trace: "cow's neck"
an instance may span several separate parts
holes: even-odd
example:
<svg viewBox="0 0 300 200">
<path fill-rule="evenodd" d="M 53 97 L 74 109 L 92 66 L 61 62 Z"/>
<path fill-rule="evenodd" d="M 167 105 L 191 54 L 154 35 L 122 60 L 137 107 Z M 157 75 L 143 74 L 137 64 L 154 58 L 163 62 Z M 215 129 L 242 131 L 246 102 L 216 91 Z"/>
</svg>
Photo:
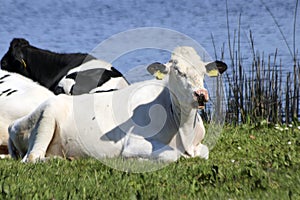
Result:
<svg viewBox="0 0 300 200">
<path fill-rule="evenodd" d="M 182 145 L 178 146 L 177 144 L 177 147 L 182 153 L 189 152 L 195 136 L 194 131 L 197 109 L 193 108 L 190 103 L 183 103 L 178 100 L 179 99 L 175 97 L 175 95 L 171 93 L 172 109 L 174 121 L 176 122 L 176 126 L 178 127 L 178 133 L 179 139 Z"/>
<path fill-rule="evenodd" d="M 80 65 L 86 58 L 87 54 L 61 54 L 35 48 L 36 47 L 31 47 L 26 49 L 24 53 L 25 55 L 25 61 L 27 66 L 32 79 L 39 82 L 43 85 L 49 88 L 54 85 L 56 85 L 59 80 L 71 69 L 75 67 Z"/>
</svg>

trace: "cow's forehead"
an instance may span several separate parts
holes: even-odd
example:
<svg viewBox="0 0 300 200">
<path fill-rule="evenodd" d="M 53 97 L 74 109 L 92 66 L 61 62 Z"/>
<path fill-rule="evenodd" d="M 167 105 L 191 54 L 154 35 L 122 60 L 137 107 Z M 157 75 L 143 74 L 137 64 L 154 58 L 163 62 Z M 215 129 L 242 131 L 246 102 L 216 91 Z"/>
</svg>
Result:
<svg viewBox="0 0 300 200">
<path fill-rule="evenodd" d="M 180 71 L 187 74 L 191 73 L 195 73 L 204 74 L 206 70 L 205 68 L 205 64 L 202 60 L 198 54 L 195 50 L 195 49 L 191 47 L 184 46 L 182 47 L 178 47 L 174 50 L 170 59 L 177 62 L 177 67 L 180 68 Z"/>
</svg>

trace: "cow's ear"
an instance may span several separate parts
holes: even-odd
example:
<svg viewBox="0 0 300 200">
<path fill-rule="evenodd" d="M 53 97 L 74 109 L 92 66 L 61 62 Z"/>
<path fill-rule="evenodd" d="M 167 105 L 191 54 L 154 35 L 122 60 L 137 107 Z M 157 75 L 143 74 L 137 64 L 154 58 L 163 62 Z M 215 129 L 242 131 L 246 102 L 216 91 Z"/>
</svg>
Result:
<svg viewBox="0 0 300 200">
<path fill-rule="evenodd" d="M 220 61 L 213 61 L 215 62 L 211 62 L 207 64 L 206 65 L 206 71 L 209 76 L 213 77 L 218 76 L 218 75 L 223 73 L 227 70 L 227 66 L 224 62 Z"/>
<path fill-rule="evenodd" d="M 156 79 L 162 80 L 164 77 L 168 72 L 167 68 L 164 64 L 157 62 L 151 64 L 147 67 L 147 71 L 151 74 L 156 77 Z"/>
</svg>

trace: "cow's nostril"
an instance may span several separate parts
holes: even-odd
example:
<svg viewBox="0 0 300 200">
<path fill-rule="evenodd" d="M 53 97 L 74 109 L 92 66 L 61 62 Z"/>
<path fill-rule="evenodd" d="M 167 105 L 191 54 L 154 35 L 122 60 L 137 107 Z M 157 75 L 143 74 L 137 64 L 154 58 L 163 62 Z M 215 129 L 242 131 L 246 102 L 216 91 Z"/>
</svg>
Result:
<svg viewBox="0 0 300 200">
<path fill-rule="evenodd" d="M 203 107 L 206 101 L 205 96 L 204 94 L 197 94 L 195 91 L 195 95 L 197 98 L 198 105 L 201 107 L 202 105 Z"/>
</svg>

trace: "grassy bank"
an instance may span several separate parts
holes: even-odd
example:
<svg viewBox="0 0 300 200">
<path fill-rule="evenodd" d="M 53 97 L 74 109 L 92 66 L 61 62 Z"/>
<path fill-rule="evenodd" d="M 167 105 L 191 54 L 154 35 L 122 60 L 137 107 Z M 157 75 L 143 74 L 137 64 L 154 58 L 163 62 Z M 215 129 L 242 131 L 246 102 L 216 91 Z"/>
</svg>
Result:
<svg viewBox="0 0 300 200">
<path fill-rule="evenodd" d="M 99 161 L 92 159 L 85 159 L 73 161 L 61 160 L 51 160 L 47 163 L 29 164 L 23 164 L 17 161 L 9 160 L 0 160 L 0 199 L 180 199 L 300 199 L 299 187 L 300 183 L 300 129 L 296 126 L 287 128 L 281 127 L 277 128 L 268 126 L 252 127 L 248 125 L 237 127 L 225 127 L 217 144 L 211 152 L 209 160 L 193 159 L 182 159 L 157 171 L 144 173 L 131 173 L 115 170 L 104 165 Z"/>
</svg>

